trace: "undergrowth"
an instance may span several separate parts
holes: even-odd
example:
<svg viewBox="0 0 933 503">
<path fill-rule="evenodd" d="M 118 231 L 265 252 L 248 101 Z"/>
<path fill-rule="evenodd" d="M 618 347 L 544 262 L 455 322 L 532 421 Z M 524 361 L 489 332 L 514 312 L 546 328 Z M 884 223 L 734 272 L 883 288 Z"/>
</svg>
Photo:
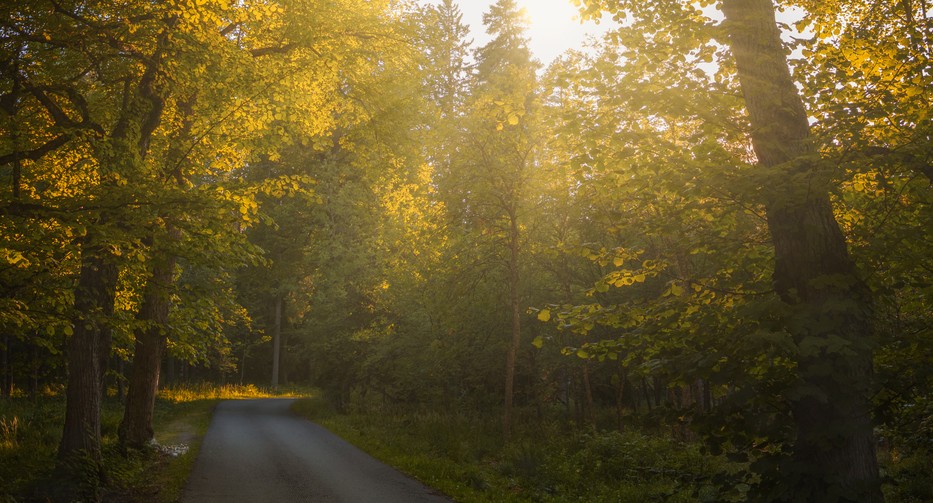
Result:
<svg viewBox="0 0 933 503">
<path fill-rule="evenodd" d="M 616 432 L 582 432 L 559 422 L 531 422 L 516 431 L 511 442 L 503 444 L 499 417 L 432 412 L 364 413 L 337 414 L 320 398 L 295 402 L 294 411 L 316 421 L 385 462 L 396 467 L 461 502 L 654 502 L 726 501 L 737 496 L 718 492 L 710 480 L 717 474 L 736 470 L 737 466 L 722 458 L 702 454 L 699 446 L 636 431 Z"/>
<path fill-rule="evenodd" d="M 395 410 L 358 408 L 347 413 L 338 413 L 322 397 L 296 401 L 294 411 L 317 422 L 374 456 L 450 496 L 459 503 L 490 502 L 634 502 L 744 502 L 751 487 L 741 482 L 745 465 L 704 453 L 699 444 L 674 441 L 660 428 L 634 425 L 623 432 L 594 430 L 558 420 L 548 421 L 525 420 L 508 444 L 502 442 L 500 418 L 491 414 Z M 897 449 L 879 450 L 886 502 L 921 503 L 933 501 L 933 460 L 919 444 L 907 455 Z"/>
</svg>

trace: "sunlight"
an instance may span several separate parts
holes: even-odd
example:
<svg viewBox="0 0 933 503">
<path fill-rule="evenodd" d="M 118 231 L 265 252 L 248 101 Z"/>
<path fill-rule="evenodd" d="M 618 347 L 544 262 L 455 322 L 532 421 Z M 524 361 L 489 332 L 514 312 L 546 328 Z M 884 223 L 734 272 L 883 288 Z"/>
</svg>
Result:
<svg viewBox="0 0 933 503">
<path fill-rule="evenodd" d="M 568 48 L 568 41 L 573 41 L 574 46 L 579 46 L 586 30 L 580 23 L 577 10 L 569 0 L 519 0 L 518 4 L 527 14 L 530 23 L 528 33 L 533 48 L 538 57 L 547 62 Z"/>
<path fill-rule="evenodd" d="M 569 0 L 518 0 L 519 6 L 525 10 L 529 18 L 531 35 L 535 38 L 560 38 L 561 33 L 566 30 L 575 28 L 579 23 L 576 9 Z"/>
</svg>

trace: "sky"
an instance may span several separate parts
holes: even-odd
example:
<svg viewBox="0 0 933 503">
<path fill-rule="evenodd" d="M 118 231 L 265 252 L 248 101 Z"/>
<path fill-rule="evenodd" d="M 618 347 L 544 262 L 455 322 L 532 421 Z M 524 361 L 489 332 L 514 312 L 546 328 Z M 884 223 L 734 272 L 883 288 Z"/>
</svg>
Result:
<svg viewBox="0 0 933 503">
<path fill-rule="evenodd" d="M 568 49 L 581 47 L 587 35 L 599 36 L 609 28 L 607 22 L 598 25 L 591 21 L 580 24 L 576 9 L 569 0 L 518 0 L 519 5 L 525 9 L 531 21 L 528 33 L 531 51 L 545 66 Z M 458 0 L 463 16 L 463 22 L 470 26 L 475 46 L 479 47 L 489 40 L 482 22 L 482 15 L 495 0 Z M 438 0 L 421 0 L 425 3 L 436 4 Z"/>
</svg>

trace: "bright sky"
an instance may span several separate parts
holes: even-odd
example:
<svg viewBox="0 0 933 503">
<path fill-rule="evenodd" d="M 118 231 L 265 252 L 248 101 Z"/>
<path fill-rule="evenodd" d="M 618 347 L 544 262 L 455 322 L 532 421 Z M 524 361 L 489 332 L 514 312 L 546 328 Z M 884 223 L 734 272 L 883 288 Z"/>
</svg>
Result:
<svg viewBox="0 0 933 503">
<path fill-rule="evenodd" d="M 581 24 L 577 17 L 577 12 L 570 0 L 518 0 L 519 5 L 525 9 L 531 21 L 528 33 L 530 40 L 530 46 L 535 56 L 546 66 L 569 48 L 581 48 L 587 35 L 600 35 L 608 29 L 610 22 L 597 25 L 591 20 Z M 482 15 L 495 0 L 458 0 L 463 16 L 463 22 L 470 27 L 476 48 L 482 45 L 489 40 L 482 22 Z M 437 4 L 437 0 L 420 0 L 426 3 Z"/>
</svg>

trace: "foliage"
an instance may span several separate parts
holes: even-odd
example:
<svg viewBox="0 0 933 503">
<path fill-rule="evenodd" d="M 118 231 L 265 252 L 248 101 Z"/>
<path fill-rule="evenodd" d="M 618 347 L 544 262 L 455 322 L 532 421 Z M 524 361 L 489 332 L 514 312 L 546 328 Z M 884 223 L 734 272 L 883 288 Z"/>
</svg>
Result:
<svg viewBox="0 0 933 503">
<path fill-rule="evenodd" d="M 806 107 L 807 154 L 775 167 L 761 164 L 746 100 L 722 8 L 752 2 L 576 0 L 584 18 L 613 17 L 617 25 L 588 49 L 568 52 L 543 69 L 528 50 L 518 1 L 500 0 L 484 17 L 489 43 L 475 48 L 456 2 L 324 1 L 22 2 L 0 6 L 0 310 L 1 395 L 15 395 L 0 423 L 4 453 L 44 477 L 61 404 L 38 397 L 35 413 L 21 398 L 61 389 L 67 378 L 68 343 L 95 331 L 109 385 L 118 390 L 140 333 L 154 327 L 167 346 L 164 381 L 237 380 L 244 388 L 168 387 L 157 407 L 183 407 L 210 399 L 266 396 L 277 334 L 281 351 L 279 381 L 318 386 L 331 403 L 314 405 L 335 427 L 468 498 L 560 501 L 563 493 L 607 500 L 648 499 L 741 500 L 793 485 L 795 404 L 815 393 L 804 381 L 827 369 L 815 355 L 849 356 L 868 349 L 831 330 L 833 314 L 853 307 L 844 299 L 800 304 L 776 274 L 775 212 L 818 193 L 858 274 L 847 279 L 817 275 L 801 284 L 820 292 L 841 292 L 863 282 L 873 298 L 871 329 L 873 422 L 889 500 L 923 500 L 931 451 L 931 261 L 930 18 L 924 1 L 781 0 L 779 21 L 796 91 Z M 159 263 L 174 262 L 164 289 L 168 321 L 147 320 L 142 307 Z M 515 407 L 515 441 L 500 446 L 492 416 Z M 403 438 L 426 455 L 407 458 L 372 436 Z M 106 264 L 116 268 L 89 297 L 89 276 Z M 105 459 L 113 427 L 112 404 L 104 401 Z M 35 482 L 11 471 L 18 495 Z M 124 481 L 149 461 L 133 458 Z"/>
<path fill-rule="evenodd" d="M 374 414 L 370 411 L 345 415 L 333 414 L 320 401 L 307 400 L 296 403 L 293 409 L 325 426 L 386 462 L 396 466 L 422 481 L 462 502 L 481 501 L 696 501 L 696 494 L 716 494 L 703 483 L 729 465 L 723 459 L 701 454 L 697 445 L 686 445 L 664 438 L 632 432 L 599 434 L 567 431 L 554 422 L 516 429 L 514 442 L 505 446 L 497 440 L 499 427 L 497 418 L 487 415 L 468 416 L 430 411 Z M 725 499 L 709 497 L 708 501 Z"/>
</svg>

